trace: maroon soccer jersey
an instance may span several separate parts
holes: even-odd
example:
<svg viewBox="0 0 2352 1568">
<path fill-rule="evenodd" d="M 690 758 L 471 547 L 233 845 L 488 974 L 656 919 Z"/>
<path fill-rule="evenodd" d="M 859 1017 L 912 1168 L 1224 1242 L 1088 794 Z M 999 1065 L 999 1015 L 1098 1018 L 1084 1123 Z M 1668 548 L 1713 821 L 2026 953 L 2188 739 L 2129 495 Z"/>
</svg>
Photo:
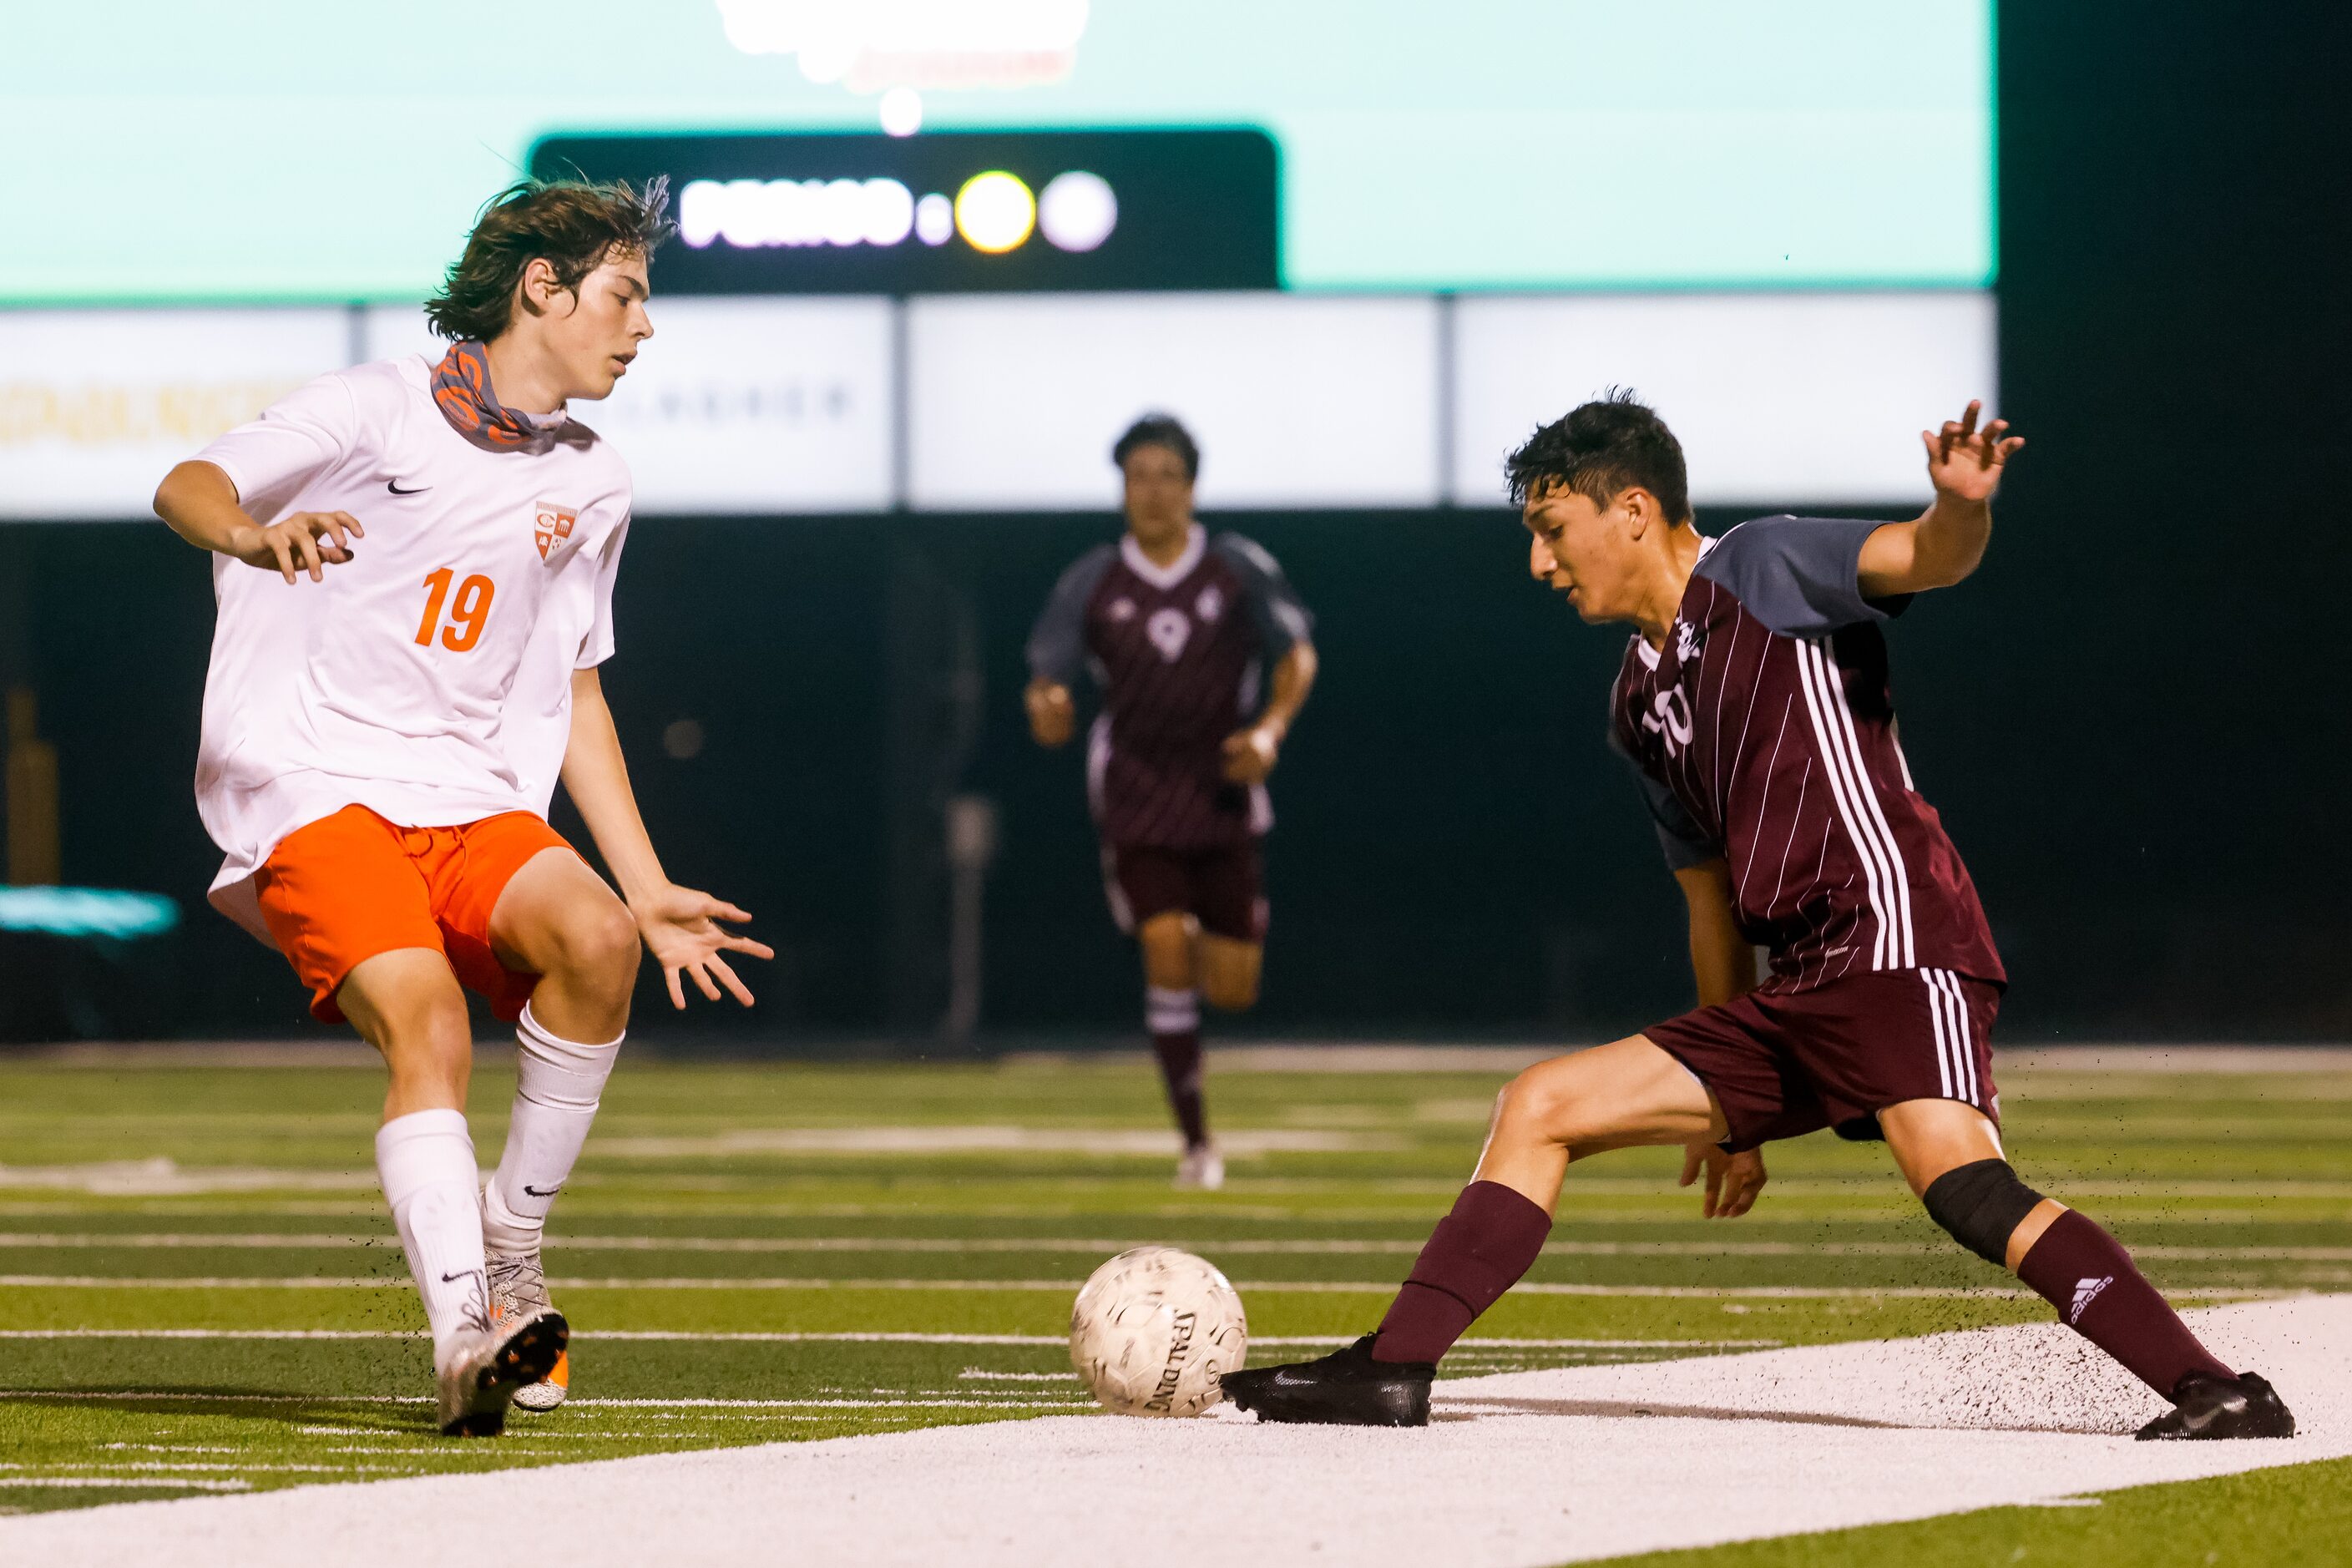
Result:
<svg viewBox="0 0 2352 1568">
<path fill-rule="evenodd" d="M 1223 776 L 1223 742 L 1258 712 L 1267 668 L 1311 634 L 1311 618 L 1269 553 L 1236 533 L 1208 534 L 1195 524 L 1182 555 L 1164 570 L 1150 561 L 1129 537 L 1090 552 L 1063 574 L 1033 632 L 1027 649 L 1033 675 L 1068 686 L 1088 667 L 1103 689 L 1103 707 L 1087 737 L 1088 799 L 1107 844 L 1192 850 L 1245 842 L 1272 825 L 1265 789 L 1229 783 Z"/>
<path fill-rule="evenodd" d="M 1857 583 L 1860 549 L 1878 522 L 1776 517 L 1749 521 L 1706 544 L 1661 650 L 1633 637 L 1613 691 L 1612 740 L 1635 763 L 1670 863 L 1680 868 L 1719 858 L 1729 863 L 1740 932 L 1771 954 L 1765 991 L 1801 992 L 1854 973 L 1935 968 L 2000 985 L 2006 978 L 1970 879 L 1932 806 L 1916 791 L 1897 738 L 1883 623 L 1906 602 L 1865 600 Z"/>
</svg>

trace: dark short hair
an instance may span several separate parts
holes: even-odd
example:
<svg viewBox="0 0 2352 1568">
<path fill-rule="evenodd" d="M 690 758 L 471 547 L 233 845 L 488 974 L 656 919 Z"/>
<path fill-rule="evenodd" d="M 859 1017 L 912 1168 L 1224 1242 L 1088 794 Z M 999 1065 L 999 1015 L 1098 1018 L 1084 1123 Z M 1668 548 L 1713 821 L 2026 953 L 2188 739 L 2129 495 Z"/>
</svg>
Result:
<svg viewBox="0 0 2352 1568">
<path fill-rule="evenodd" d="M 1505 460 L 1510 501 L 1517 506 L 1562 488 L 1586 497 L 1603 509 L 1625 488 L 1638 486 L 1654 496 L 1673 523 L 1690 521 L 1686 468 L 1680 443 L 1654 410 L 1637 400 L 1631 389 L 1612 388 L 1600 399 L 1581 405 L 1559 420 L 1539 428 Z"/>
<path fill-rule="evenodd" d="M 1160 446 L 1173 451 L 1184 463 L 1188 479 L 1197 480 L 1201 458 L 1197 445 L 1184 426 L 1171 415 L 1155 412 L 1142 415 L 1127 429 L 1115 445 L 1112 453 L 1115 465 L 1122 468 L 1132 452 L 1145 446 Z"/>
<path fill-rule="evenodd" d="M 625 183 L 524 180 L 501 192 L 484 205 L 459 259 L 449 267 L 442 289 L 426 303 L 425 312 L 434 331 L 449 340 L 488 342 L 511 325 L 516 287 L 531 260 L 544 258 L 553 267 L 560 287 L 572 290 L 590 273 L 615 255 L 651 254 L 675 229 L 669 218 L 667 180 L 659 176 L 640 188 Z"/>
</svg>

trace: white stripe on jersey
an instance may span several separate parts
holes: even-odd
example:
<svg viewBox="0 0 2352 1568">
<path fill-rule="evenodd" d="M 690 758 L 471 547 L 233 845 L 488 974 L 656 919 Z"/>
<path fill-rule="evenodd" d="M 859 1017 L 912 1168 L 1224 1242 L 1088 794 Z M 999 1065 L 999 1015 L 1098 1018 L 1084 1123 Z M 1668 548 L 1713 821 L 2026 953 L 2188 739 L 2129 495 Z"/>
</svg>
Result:
<svg viewBox="0 0 2352 1568">
<path fill-rule="evenodd" d="M 1884 814 L 1874 781 L 1868 771 L 1843 687 L 1842 676 L 1837 663 L 1824 654 L 1821 655 L 1834 698 L 1833 718 L 1850 748 L 1860 795 L 1887 856 L 1895 883 L 1899 923 L 1900 956 L 1894 967 L 1912 967 L 1916 963 L 1913 923 L 1906 868 L 1896 839 Z"/>
<path fill-rule="evenodd" d="M 1856 787 L 1846 773 L 1850 764 L 1827 708 L 1831 700 L 1826 683 L 1815 672 L 1822 657 L 1820 649 L 1812 640 L 1792 639 L 1803 691 L 1837 815 L 1864 865 L 1867 897 L 1877 928 L 1874 938 L 1872 969 L 1887 970 L 1890 929 L 1881 881 L 1886 871 L 1879 859 L 1876 845 L 1863 829 L 1861 815 L 1853 799 Z"/>
</svg>

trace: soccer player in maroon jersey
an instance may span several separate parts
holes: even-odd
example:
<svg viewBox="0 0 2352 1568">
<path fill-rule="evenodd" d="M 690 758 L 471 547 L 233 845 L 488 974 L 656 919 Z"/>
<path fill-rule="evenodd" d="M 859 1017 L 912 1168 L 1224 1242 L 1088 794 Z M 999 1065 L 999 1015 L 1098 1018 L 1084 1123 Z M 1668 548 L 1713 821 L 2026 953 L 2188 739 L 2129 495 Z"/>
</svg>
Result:
<svg viewBox="0 0 2352 1568">
<path fill-rule="evenodd" d="M 1681 447 L 1654 412 L 1622 395 L 1580 406 L 1512 453 L 1507 472 L 1530 535 L 1530 569 L 1588 620 L 1634 626 L 1612 696 L 1613 743 L 1632 761 L 1689 912 L 1689 943 L 1701 1006 L 1627 1039 L 1534 1066 L 1502 1091 L 1475 1179 L 1433 1233 L 1377 1331 L 1320 1362 L 1228 1374 L 1227 1395 L 1268 1421 L 1422 1426 L 1436 1361 L 1539 1255 L 1570 1162 L 1615 1148 L 1685 1144 L 1685 1185 L 1706 1169 L 1706 1216 L 1744 1215 L 1766 1180 L 1760 1145 L 1830 1127 L 1847 1139 L 1881 1140 L 1931 1216 L 1969 1249 L 2017 1274 L 2071 1325 L 2175 1405 L 2139 1431 L 2141 1438 L 2288 1436 L 2294 1422 L 2264 1379 L 2231 1371 L 2199 1342 L 2105 1229 L 2021 1184 L 2004 1157 L 1988 1037 L 2006 979 L 1971 882 L 1934 808 L 1916 791 L 1897 738 L 1883 626 L 1920 592 L 1954 585 L 1975 571 L 1990 536 L 1990 501 L 2021 441 L 1999 420 L 1979 429 L 1979 405 L 1924 437 L 1934 502 L 1907 523 L 1765 517 L 1707 539 L 1692 523 Z"/>
<path fill-rule="evenodd" d="M 1266 926 L 1260 841 L 1273 819 L 1265 783 L 1317 676 L 1311 617 L 1273 558 L 1256 543 L 1231 531 L 1210 535 L 1192 515 L 1200 454 L 1191 436 L 1174 417 L 1150 414 L 1124 432 L 1112 454 L 1124 477 L 1125 538 L 1086 553 L 1060 577 L 1028 643 L 1027 712 L 1034 738 L 1047 748 L 1066 744 L 1076 729 L 1072 683 L 1089 668 L 1104 693 L 1087 746 L 1088 796 L 1100 836 L 1106 887 L 1115 921 L 1139 942 L 1145 972 L 1147 1025 L 1185 1143 L 1176 1184 L 1212 1190 L 1223 1184 L 1223 1163 L 1209 1139 L 1202 1091 L 1199 1000 L 1227 1011 L 1249 1008 L 1257 997 Z"/>
</svg>

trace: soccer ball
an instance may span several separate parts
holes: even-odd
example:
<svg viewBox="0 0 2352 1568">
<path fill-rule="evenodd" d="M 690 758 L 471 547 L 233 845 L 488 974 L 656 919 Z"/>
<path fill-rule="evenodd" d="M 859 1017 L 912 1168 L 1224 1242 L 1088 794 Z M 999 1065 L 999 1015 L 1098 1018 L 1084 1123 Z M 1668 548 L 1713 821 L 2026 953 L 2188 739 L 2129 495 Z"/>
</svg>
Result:
<svg viewBox="0 0 2352 1568">
<path fill-rule="evenodd" d="M 1190 1417 L 1222 1401 L 1221 1376 L 1244 1366 L 1247 1327 L 1240 1297 L 1222 1272 L 1202 1258 L 1171 1247 L 1143 1247 L 1119 1254 L 1098 1268 L 1077 1294 L 1072 1313 L 1071 1354 L 1074 1365 L 1102 1405 L 1122 1415 Z"/>
</svg>

